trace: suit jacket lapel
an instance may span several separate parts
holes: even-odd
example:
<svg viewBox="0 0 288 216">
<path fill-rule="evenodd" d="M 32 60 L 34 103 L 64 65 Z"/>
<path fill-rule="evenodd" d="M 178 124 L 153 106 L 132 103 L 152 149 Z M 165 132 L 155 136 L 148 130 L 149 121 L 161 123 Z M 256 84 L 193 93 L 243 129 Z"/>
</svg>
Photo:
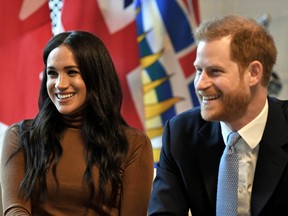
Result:
<svg viewBox="0 0 288 216">
<path fill-rule="evenodd" d="M 268 117 L 266 125 L 262 139 L 260 142 L 260 146 L 258 156 L 253 186 L 252 193 L 251 207 L 252 209 L 252 215 L 258 215 L 261 211 L 273 193 L 282 174 L 288 162 L 288 155 L 285 150 L 288 146 L 287 139 L 288 141 L 288 124 L 285 119 L 282 108 L 278 105 L 274 103 L 269 102 L 269 108 Z"/>
<path fill-rule="evenodd" d="M 209 198 L 211 206 L 215 211 L 216 207 L 216 199 L 217 183 L 218 169 L 221 156 L 225 146 L 224 142 L 222 137 L 220 123 L 206 123 L 198 132 L 199 136 L 202 141 L 198 156 L 199 164 L 202 174 L 202 178 L 203 178 L 207 194 Z"/>
</svg>

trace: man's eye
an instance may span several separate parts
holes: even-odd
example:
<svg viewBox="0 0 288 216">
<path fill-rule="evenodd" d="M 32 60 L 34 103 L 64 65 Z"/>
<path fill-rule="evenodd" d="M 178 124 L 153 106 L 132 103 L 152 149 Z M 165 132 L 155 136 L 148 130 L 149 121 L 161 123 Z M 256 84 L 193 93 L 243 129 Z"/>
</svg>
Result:
<svg viewBox="0 0 288 216">
<path fill-rule="evenodd" d="M 198 75 L 202 73 L 202 69 L 200 68 L 195 68 L 197 76 Z"/>
<path fill-rule="evenodd" d="M 213 69 L 212 68 L 211 73 L 216 74 L 218 74 L 222 72 L 220 69 Z"/>
</svg>

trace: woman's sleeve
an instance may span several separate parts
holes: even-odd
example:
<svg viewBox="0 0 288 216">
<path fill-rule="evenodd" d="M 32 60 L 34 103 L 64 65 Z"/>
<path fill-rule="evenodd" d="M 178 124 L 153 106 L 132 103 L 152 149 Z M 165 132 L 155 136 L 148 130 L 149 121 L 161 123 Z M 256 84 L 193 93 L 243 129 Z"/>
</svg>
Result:
<svg viewBox="0 0 288 216">
<path fill-rule="evenodd" d="M 25 161 L 23 152 L 19 152 L 11 158 L 9 157 L 18 149 L 19 145 L 19 139 L 18 126 L 14 125 L 7 129 L 7 130 L 3 140 L 1 155 L 1 170 L 0 177 L 2 194 L 3 216 L 13 216 L 15 215 L 20 216 L 24 216 L 31 215 L 31 208 L 30 201 L 25 201 L 19 198 L 19 193 L 18 189 L 24 175 Z"/>
<path fill-rule="evenodd" d="M 143 216 L 147 216 L 148 206 L 152 188 L 153 177 L 154 173 L 153 160 L 153 153 L 151 143 L 149 138 L 141 132 L 137 131 L 128 135 L 129 147 L 128 156 L 126 165 L 123 176 L 123 187 L 121 195 L 121 207 L 120 214 L 121 216 L 132 215 Z"/>
</svg>

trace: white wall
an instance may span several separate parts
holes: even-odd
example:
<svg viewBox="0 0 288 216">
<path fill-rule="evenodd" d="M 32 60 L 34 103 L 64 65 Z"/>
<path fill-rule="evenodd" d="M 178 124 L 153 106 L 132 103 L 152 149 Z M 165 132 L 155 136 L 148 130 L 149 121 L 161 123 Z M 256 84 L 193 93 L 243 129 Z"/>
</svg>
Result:
<svg viewBox="0 0 288 216">
<path fill-rule="evenodd" d="M 271 21 L 268 27 L 270 32 L 274 38 L 278 52 L 277 62 L 274 69 L 280 77 L 283 87 L 280 93 L 277 97 L 281 99 L 288 99 L 288 8 L 288 1 L 286 0 L 230 0 L 199 0 L 200 13 L 201 21 L 202 21 L 218 16 L 230 14 L 237 14 L 253 18 L 257 20 L 264 14 L 271 14 Z"/>
</svg>

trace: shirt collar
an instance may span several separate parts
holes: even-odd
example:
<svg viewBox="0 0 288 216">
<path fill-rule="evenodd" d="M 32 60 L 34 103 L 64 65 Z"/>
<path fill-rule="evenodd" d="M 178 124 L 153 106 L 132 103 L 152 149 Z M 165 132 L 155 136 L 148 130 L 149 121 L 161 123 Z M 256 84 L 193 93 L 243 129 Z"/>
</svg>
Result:
<svg viewBox="0 0 288 216">
<path fill-rule="evenodd" d="M 264 107 L 257 117 L 250 122 L 238 131 L 238 132 L 251 149 L 254 149 L 259 143 L 262 137 L 265 127 L 268 115 L 268 100 L 266 99 L 265 105 Z M 227 140 L 228 136 L 232 131 L 224 122 L 220 122 L 222 136 L 226 145 Z"/>
</svg>

